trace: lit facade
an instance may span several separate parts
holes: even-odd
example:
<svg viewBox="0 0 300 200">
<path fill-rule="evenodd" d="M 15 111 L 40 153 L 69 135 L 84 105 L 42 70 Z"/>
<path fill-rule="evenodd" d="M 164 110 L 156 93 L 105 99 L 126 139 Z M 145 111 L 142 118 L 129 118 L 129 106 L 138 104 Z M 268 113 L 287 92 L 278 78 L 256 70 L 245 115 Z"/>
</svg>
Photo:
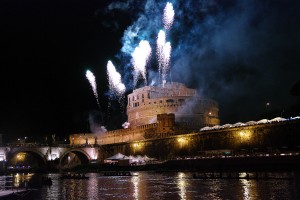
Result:
<svg viewBox="0 0 300 200">
<path fill-rule="evenodd" d="M 88 133 L 84 134 L 74 134 L 70 135 L 70 143 L 73 145 L 82 145 L 97 144 L 102 145 L 138 141 L 146 139 L 161 138 L 176 135 L 189 133 L 193 131 L 197 131 L 204 126 L 212 126 L 219 125 L 218 110 L 218 104 L 213 100 L 201 98 L 195 89 L 187 88 L 183 83 L 165 83 L 167 84 L 156 86 L 146 86 L 135 90 L 127 96 L 128 100 L 127 109 L 128 121 L 130 124 L 129 128 L 111 131 L 101 134 L 92 134 Z"/>
<path fill-rule="evenodd" d="M 157 122 L 157 115 L 167 113 L 175 113 L 175 122 L 179 124 L 185 124 L 195 128 L 200 128 L 206 126 L 213 126 L 219 124 L 218 111 L 219 113 L 218 105 L 215 101 L 208 99 L 201 98 L 195 89 L 187 88 L 184 84 L 172 82 L 170 83 L 165 83 L 163 87 L 162 85 L 156 86 L 146 86 L 135 90 L 127 96 L 128 100 L 127 109 L 128 121 L 133 127 Z"/>
</svg>

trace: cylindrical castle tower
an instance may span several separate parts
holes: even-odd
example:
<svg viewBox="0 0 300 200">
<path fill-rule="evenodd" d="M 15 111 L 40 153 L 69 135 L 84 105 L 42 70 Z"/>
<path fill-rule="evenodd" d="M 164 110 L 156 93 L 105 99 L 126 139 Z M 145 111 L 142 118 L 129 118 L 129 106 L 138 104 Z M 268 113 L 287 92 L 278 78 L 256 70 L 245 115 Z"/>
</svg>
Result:
<svg viewBox="0 0 300 200">
<path fill-rule="evenodd" d="M 157 114 L 174 113 L 176 123 L 180 124 L 181 123 L 196 128 L 207 126 L 219 125 L 218 110 L 219 112 L 218 105 L 215 101 L 208 99 L 204 99 L 200 97 L 195 89 L 187 88 L 184 84 L 172 82 L 173 83 L 165 83 L 163 87 L 162 85 L 156 86 L 146 86 L 135 90 L 130 94 L 128 96 L 127 113 L 129 122 L 131 127 L 155 123 L 157 120 Z"/>
</svg>

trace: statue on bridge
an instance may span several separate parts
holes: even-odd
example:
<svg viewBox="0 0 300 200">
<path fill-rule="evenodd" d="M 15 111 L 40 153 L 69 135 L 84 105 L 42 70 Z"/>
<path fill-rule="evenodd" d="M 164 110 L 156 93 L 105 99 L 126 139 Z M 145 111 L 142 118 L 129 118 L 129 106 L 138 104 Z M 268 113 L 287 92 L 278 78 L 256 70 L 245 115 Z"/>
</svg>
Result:
<svg viewBox="0 0 300 200">
<path fill-rule="evenodd" d="M 55 144 L 55 134 L 52 134 L 52 143 Z"/>
</svg>

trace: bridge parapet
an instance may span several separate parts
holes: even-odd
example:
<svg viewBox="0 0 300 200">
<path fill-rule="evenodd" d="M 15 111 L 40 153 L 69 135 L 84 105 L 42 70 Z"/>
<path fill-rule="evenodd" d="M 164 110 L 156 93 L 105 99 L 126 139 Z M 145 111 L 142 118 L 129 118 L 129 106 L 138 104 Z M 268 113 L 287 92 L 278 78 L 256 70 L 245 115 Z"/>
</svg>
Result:
<svg viewBox="0 0 300 200">
<path fill-rule="evenodd" d="M 47 164 L 48 161 L 59 160 L 61 161 L 68 153 L 73 153 L 81 157 L 80 159 L 83 159 L 84 162 L 89 162 L 94 161 L 98 159 L 99 147 L 98 145 L 75 145 L 65 144 L 61 145 L 61 144 L 53 146 L 49 146 L 41 144 L 34 144 L 25 143 L 21 144 L 9 144 L 5 146 L 0 147 L 0 162 L 6 161 L 10 161 L 13 157 L 19 153 L 23 152 L 28 153 L 37 157 L 42 161 Z"/>
</svg>

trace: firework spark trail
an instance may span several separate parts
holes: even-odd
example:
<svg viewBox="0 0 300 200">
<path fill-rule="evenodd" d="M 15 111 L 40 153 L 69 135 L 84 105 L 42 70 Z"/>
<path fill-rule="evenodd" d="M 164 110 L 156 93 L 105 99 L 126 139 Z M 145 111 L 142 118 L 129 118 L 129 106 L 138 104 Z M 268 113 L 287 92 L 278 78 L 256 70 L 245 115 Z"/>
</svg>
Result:
<svg viewBox="0 0 300 200">
<path fill-rule="evenodd" d="M 167 74 L 169 70 L 170 59 L 171 55 L 171 44 L 172 43 L 169 42 L 165 43 L 165 44 L 163 48 L 163 57 L 162 55 L 163 61 L 162 60 L 163 65 L 162 70 L 161 75 L 162 73 L 162 79 L 163 83 L 165 83 Z"/>
<path fill-rule="evenodd" d="M 145 82 L 145 84 L 147 84 L 146 73 L 146 66 L 151 54 L 151 48 L 149 42 L 145 40 L 142 40 L 139 44 L 139 46 L 135 48 L 134 52 L 132 54 L 133 61 L 132 61 L 134 69 L 134 86 L 136 85 L 138 77 L 141 74 Z"/>
<path fill-rule="evenodd" d="M 96 98 L 97 104 L 100 110 L 100 105 L 98 97 L 97 89 L 96 80 L 94 75 L 91 71 L 87 70 L 86 73 L 86 77 L 88 80 L 92 88 L 95 98 Z"/>
<path fill-rule="evenodd" d="M 156 51 L 158 60 L 159 68 L 159 73 L 161 80 L 161 81 L 163 84 L 166 80 L 167 73 L 169 69 L 169 66 L 171 54 L 171 44 L 170 42 L 166 42 L 166 36 L 165 32 L 161 30 L 158 35 L 157 40 L 157 49 Z"/>
<path fill-rule="evenodd" d="M 173 23 L 174 19 L 175 12 L 174 12 L 172 3 L 168 2 L 165 7 L 164 10 L 163 20 L 164 26 L 165 29 L 168 30 L 170 29 Z"/>
<path fill-rule="evenodd" d="M 160 30 L 157 37 L 157 47 L 156 51 L 158 63 L 159 73 L 161 79 L 163 64 L 163 50 L 165 43 L 166 39 L 166 35 L 164 31 L 162 30 Z"/>
<path fill-rule="evenodd" d="M 123 95 L 126 89 L 125 85 L 121 82 L 121 77 L 120 73 L 117 72 L 114 66 L 111 61 L 108 61 L 107 66 L 107 72 L 109 83 L 109 87 L 112 92 L 120 98 L 122 98 Z"/>
</svg>

